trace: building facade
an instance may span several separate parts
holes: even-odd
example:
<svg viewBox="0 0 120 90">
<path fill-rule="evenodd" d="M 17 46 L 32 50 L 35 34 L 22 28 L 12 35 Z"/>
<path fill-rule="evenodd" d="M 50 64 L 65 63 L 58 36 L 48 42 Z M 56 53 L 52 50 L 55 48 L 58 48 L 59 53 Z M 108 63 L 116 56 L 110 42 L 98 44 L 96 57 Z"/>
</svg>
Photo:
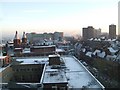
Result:
<svg viewBox="0 0 120 90">
<path fill-rule="evenodd" d="M 41 44 L 41 46 L 43 42 L 46 41 L 55 41 L 53 40 L 58 41 L 62 41 L 63 39 L 63 32 L 56 32 L 52 33 L 45 33 L 41 34 L 37 33 L 27 33 L 27 35 L 28 39 L 31 44 Z"/>
<path fill-rule="evenodd" d="M 86 40 L 92 38 L 94 38 L 94 28 L 91 26 L 89 26 L 86 28 L 81 29 L 83 30 L 83 39 Z"/>
<path fill-rule="evenodd" d="M 15 36 L 13 42 L 14 48 L 25 48 L 27 45 L 27 37 L 24 31 L 23 33 L 23 37 L 20 39 L 18 35 L 18 32 L 16 30 Z"/>
<path fill-rule="evenodd" d="M 20 47 L 21 43 L 21 41 L 18 35 L 18 34 L 17 30 L 13 41 L 14 43 L 14 48 L 16 48 Z"/>
<path fill-rule="evenodd" d="M 110 25 L 109 26 L 109 38 L 111 39 L 115 39 L 116 37 L 116 25 L 112 24 Z"/>
<path fill-rule="evenodd" d="M 0 67 L 2 67 L 6 66 L 11 63 L 10 57 L 8 56 L 0 56 Z"/>
<path fill-rule="evenodd" d="M 120 41 L 120 0 L 118 3 L 118 37 Z"/>
</svg>

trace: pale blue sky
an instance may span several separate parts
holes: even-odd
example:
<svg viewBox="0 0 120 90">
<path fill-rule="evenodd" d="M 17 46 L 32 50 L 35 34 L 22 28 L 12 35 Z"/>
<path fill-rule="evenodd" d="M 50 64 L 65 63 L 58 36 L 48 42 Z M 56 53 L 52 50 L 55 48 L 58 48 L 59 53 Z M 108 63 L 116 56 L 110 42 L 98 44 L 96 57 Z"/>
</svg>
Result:
<svg viewBox="0 0 120 90">
<path fill-rule="evenodd" d="M 118 1 L 120 0 L 1 0 L 0 3 L 0 17 L 1 23 L 0 21 L 1 26 L 2 34 L 7 35 L 8 34 L 13 36 L 16 30 L 20 33 L 18 34 L 22 34 L 23 31 L 28 32 L 36 32 L 40 33 L 47 32 L 61 31 L 65 32 L 66 35 L 72 35 L 81 34 L 82 28 L 91 25 L 96 28 L 101 28 L 103 32 L 108 32 L 109 28 L 108 28 L 110 24 L 116 24 L 117 26 L 118 20 Z M 6 34 L 5 34 L 6 32 L 10 32 Z"/>
</svg>

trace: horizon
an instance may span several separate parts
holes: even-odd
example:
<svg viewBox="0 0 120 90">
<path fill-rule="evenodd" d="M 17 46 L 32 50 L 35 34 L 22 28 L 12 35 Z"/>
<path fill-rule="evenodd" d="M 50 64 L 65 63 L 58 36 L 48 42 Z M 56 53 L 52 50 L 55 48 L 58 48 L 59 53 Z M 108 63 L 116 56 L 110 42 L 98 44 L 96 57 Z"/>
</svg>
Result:
<svg viewBox="0 0 120 90">
<path fill-rule="evenodd" d="M 116 30 L 118 35 L 118 5 L 119 0 L 96 0 L 98 1 L 92 0 L 65 0 L 67 1 L 61 0 L 38 0 L 29 0 L 31 1 L 25 0 L 16 0 L 18 1 L 12 0 L 1 0 L 0 3 L 0 18 L 1 20 L 0 25 L 1 23 L 2 27 L 0 27 L 2 30 L 2 37 L 7 37 L 5 36 L 11 37 L 15 37 L 12 35 L 15 35 L 15 31 L 18 31 L 20 35 L 21 36 L 24 31 L 27 33 L 33 32 L 40 33 L 45 33 L 43 32 L 51 33 L 56 31 L 59 32 L 64 32 L 65 35 L 69 36 L 82 35 L 82 28 L 85 27 L 92 26 L 96 29 L 101 28 L 102 32 L 108 32 L 109 30 L 109 25 L 114 24 L 117 26 Z"/>
</svg>

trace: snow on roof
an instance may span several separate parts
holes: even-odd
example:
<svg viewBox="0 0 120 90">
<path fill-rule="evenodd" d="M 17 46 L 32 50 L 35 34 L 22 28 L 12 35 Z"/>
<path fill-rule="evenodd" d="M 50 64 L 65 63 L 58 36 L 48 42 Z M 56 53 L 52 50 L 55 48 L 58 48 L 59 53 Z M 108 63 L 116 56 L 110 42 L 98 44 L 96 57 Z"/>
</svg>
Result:
<svg viewBox="0 0 120 90">
<path fill-rule="evenodd" d="M 101 39 L 98 39 L 98 41 L 101 41 Z"/>
<path fill-rule="evenodd" d="M 47 56 L 49 57 L 60 57 L 60 55 L 59 54 L 56 54 L 52 55 Z"/>
<path fill-rule="evenodd" d="M 15 50 L 21 50 L 23 48 L 15 48 Z"/>
<path fill-rule="evenodd" d="M 84 48 L 81 50 L 84 52 L 87 50 Z"/>
<path fill-rule="evenodd" d="M 64 72 L 61 71 L 57 69 L 50 69 L 49 65 L 48 67 L 47 65 L 46 69 L 43 81 L 43 84 L 50 83 L 68 83 L 67 80 L 67 79 Z"/>
<path fill-rule="evenodd" d="M 97 52 L 97 56 L 102 57 L 100 58 L 104 58 L 106 54 L 104 53 L 106 52 L 102 52 L 99 50 L 95 50 L 93 53 L 93 55 L 96 55 Z"/>
<path fill-rule="evenodd" d="M 106 54 L 104 53 L 106 52 L 100 52 L 102 53 L 98 53 L 98 56 L 102 58 L 104 58 Z"/>
<path fill-rule="evenodd" d="M 55 45 L 49 45 L 47 46 L 33 46 L 33 48 L 44 48 L 51 47 L 55 47 Z"/>
<path fill-rule="evenodd" d="M 92 41 L 94 39 L 92 38 L 88 40 Z"/>
<path fill-rule="evenodd" d="M 115 50 L 111 47 L 109 47 L 107 48 L 111 51 L 110 52 L 114 53 L 118 51 L 119 50 Z"/>
<path fill-rule="evenodd" d="M 107 39 L 109 40 L 105 40 L 107 41 L 111 41 L 111 39 Z"/>
<path fill-rule="evenodd" d="M 112 39 L 112 41 L 116 41 L 118 39 Z"/>
<path fill-rule="evenodd" d="M 96 39 L 95 37 L 94 41 L 98 41 L 97 37 Z"/>
<path fill-rule="evenodd" d="M 66 76 L 68 80 L 69 86 L 73 88 L 82 88 L 83 86 L 87 86 L 87 88 L 104 88 L 104 86 L 102 86 L 102 84 L 96 79 L 95 78 L 89 71 L 88 73 L 88 70 L 83 66 L 81 62 L 79 62 L 76 58 L 72 57 L 63 57 L 63 59 L 65 63 L 66 67 L 67 67 L 65 73 L 66 71 Z"/>
<path fill-rule="evenodd" d="M 24 50 L 23 48 L 23 53 L 30 53 L 30 48 L 25 48 Z"/>
<path fill-rule="evenodd" d="M 118 56 L 114 55 L 108 55 L 105 57 L 111 57 L 116 58 Z"/>
<path fill-rule="evenodd" d="M 49 60 L 48 57 L 29 57 L 31 58 L 28 57 L 26 58 L 21 59 L 23 58 L 20 59 L 16 59 L 16 61 L 23 62 L 20 64 L 38 64 L 45 63 Z"/>
<path fill-rule="evenodd" d="M 56 48 L 56 52 L 65 52 L 65 50 L 64 49 L 60 49 Z"/>
<path fill-rule="evenodd" d="M 48 64 L 45 64 L 46 67 L 43 72 L 45 72 L 43 77 L 42 79 L 43 83 L 68 83 L 69 87 L 76 88 L 83 88 L 81 87 L 86 86 L 88 88 L 104 88 L 104 86 L 89 72 L 83 65 L 79 60 L 72 56 L 61 56 L 61 57 L 63 60 L 65 64 L 65 67 L 67 68 L 62 69 L 58 69 L 54 68 L 56 69 L 50 68 L 53 66 L 48 66 Z M 22 58 L 20 59 L 16 59 L 16 61 L 23 61 L 22 64 L 34 64 L 38 63 L 43 62 L 47 63 L 48 61 L 48 57 L 41 57 L 25 58 L 25 56 L 22 60 Z"/>
<path fill-rule="evenodd" d="M 91 57 L 92 52 L 88 52 L 84 55 Z"/>
<path fill-rule="evenodd" d="M 102 51 L 98 50 L 95 50 L 93 53 L 93 55 L 96 55 L 96 53 L 100 53 Z"/>
</svg>

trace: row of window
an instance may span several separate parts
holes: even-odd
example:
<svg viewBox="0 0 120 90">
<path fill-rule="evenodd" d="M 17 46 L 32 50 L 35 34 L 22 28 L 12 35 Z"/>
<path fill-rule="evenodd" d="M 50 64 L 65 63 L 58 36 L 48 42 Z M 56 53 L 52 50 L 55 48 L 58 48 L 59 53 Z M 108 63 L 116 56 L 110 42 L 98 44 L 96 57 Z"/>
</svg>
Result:
<svg viewBox="0 0 120 90">
<path fill-rule="evenodd" d="M 25 71 L 30 71 L 28 72 L 33 71 L 40 71 L 42 69 L 38 68 L 22 68 L 20 69 L 16 68 L 18 69 L 14 69 L 12 70 L 16 72 Z"/>
<path fill-rule="evenodd" d="M 58 87 L 56 86 L 52 86 L 52 90 L 58 90 Z M 66 90 L 66 87 L 59 87 L 59 90 Z"/>
</svg>

